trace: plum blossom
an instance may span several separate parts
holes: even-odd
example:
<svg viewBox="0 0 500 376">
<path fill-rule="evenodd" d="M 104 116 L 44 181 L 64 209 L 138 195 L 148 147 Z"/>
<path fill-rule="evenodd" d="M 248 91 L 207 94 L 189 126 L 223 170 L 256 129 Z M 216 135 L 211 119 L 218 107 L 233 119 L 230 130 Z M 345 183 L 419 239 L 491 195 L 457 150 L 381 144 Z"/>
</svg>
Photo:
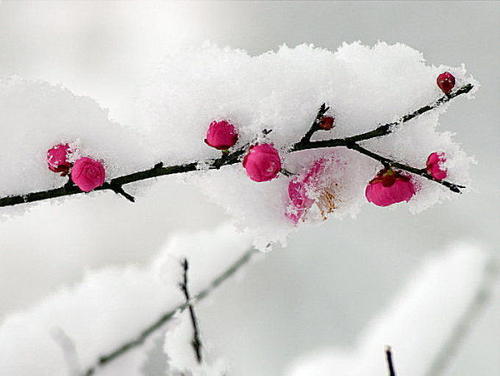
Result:
<svg viewBox="0 0 500 376">
<path fill-rule="evenodd" d="M 416 188 L 409 176 L 400 173 L 389 168 L 387 168 L 380 171 L 375 178 L 370 181 L 365 190 L 365 195 L 368 201 L 378 206 L 387 206 L 404 201 L 408 202 L 413 197 L 416 192 Z"/>
<path fill-rule="evenodd" d="M 213 121 L 209 126 L 205 139 L 205 143 L 210 146 L 220 150 L 226 150 L 235 145 L 238 139 L 238 134 L 235 126 L 229 122 L 225 120 L 219 121 Z"/>
<path fill-rule="evenodd" d="M 443 165 L 446 161 L 445 153 L 441 152 L 433 152 L 428 156 L 426 164 L 426 169 L 429 174 L 434 178 L 438 180 L 444 180 L 447 176 L 447 169 Z"/>
<path fill-rule="evenodd" d="M 291 180 L 288 186 L 288 193 L 290 201 L 285 214 L 296 225 L 300 220 L 304 220 L 307 213 L 311 207 L 315 204 L 317 205 L 323 218 L 326 219 L 327 214 L 331 213 L 335 208 L 334 195 L 330 186 L 323 177 L 329 161 L 324 158 L 320 158 L 312 163 L 311 167 L 305 171 L 305 173 L 295 177 Z"/>
<path fill-rule="evenodd" d="M 105 168 L 101 162 L 87 157 L 82 157 L 76 161 L 71 172 L 71 179 L 81 190 L 85 192 L 89 192 L 100 186 L 102 186 L 105 180 Z"/>
<path fill-rule="evenodd" d="M 57 173 L 61 173 L 61 177 L 67 175 L 73 164 L 69 160 L 69 155 L 71 152 L 70 146 L 67 144 L 59 144 L 54 146 L 47 151 L 47 160 L 48 168 L 52 171 Z"/>
<path fill-rule="evenodd" d="M 248 176 L 253 180 L 257 182 L 262 182 L 272 180 L 277 176 L 281 169 L 281 159 L 278 150 L 271 144 L 259 144 L 251 147 L 243 160 L 243 165 L 246 170 Z"/>
<path fill-rule="evenodd" d="M 437 77 L 436 82 L 438 86 L 445 94 L 449 94 L 452 90 L 455 85 L 455 77 L 449 72 L 444 72 Z"/>
</svg>

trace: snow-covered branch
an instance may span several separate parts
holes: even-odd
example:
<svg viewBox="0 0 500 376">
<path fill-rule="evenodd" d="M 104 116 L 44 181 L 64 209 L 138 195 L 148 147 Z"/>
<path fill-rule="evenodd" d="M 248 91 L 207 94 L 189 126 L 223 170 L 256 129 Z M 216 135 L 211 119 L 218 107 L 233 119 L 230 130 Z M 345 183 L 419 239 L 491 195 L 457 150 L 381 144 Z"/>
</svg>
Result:
<svg viewBox="0 0 500 376">
<path fill-rule="evenodd" d="M 397 121 L 381 125 L 371 131 L 344 138 L 334 138 L 329 140 L 315 141 L 310 140 L 314 133 L 320 130 L 319 121 L 328 108 L 322 105 L 311 127 L 302 139 L 289 147 L 289 152 L 295 152 L 313 149 L 324 148 L 347 147 L 371 158 L 379 161 L 383 164 L 401 169 L 439 183 L 458 193 L 463 186 L 443 180 L 438 180 L 427 173 L 425 169 L 420 169 L 403 164 L 389 158 L 383 157 L 360 146 L 358 142 L 364 141 L 385 136 L 393 132 L 394 128 L 398 125 L 409 121 L 448 102 L 459 95 L 467 93 L 473 89 L 473 84 L 466 84 L 455 91 L 444 95 L 434 102 L 403 116 Z M 198 170 L 213 170 L 238 163 L 247 150 L 248 144 L 224 154 L 219 158 L 210 160 L 190 162 L 183 164 L 165 166 L 161 162 L 149 169 L 124 175 L 114 178 L 100 186 L 93 190 L 110 190 L 125 197 L 130 201 L 134 201 L 134 197 L 124 191 L 123 186 L 135 182 L 166 175 L 186 173 Z M 8 196 L 0 198 L 0 207 L 10 206 L 84 193 L 78 186 L 70 181 L 62 187 L 19 195 Z"/>
</svg>

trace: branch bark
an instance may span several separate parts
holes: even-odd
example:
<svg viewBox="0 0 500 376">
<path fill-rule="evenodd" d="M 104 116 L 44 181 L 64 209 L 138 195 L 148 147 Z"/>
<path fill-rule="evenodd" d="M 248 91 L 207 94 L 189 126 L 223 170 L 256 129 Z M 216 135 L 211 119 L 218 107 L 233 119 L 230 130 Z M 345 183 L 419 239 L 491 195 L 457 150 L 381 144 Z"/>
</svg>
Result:
<svg viewBox="0 0 500 376">
<path fill-rule="evenodd" d="M 385 136 L 393 132 L 395 126 L 405 123 L 448 102 L 458 96 L 469 92 L 473 89 L 473 84 L 466 84 L 455 91 L 441 97 L 432 103 L 403 116 L 397 121 L 381 125 L 371 131 L 348 137 L 319 141 L 311 141 L 311 137 L 319 129 L 318 122 L 321 117 L 328 109 L 325 104 L 322 105 L 311 127 L 302 139 L 289 147 L 288 151 L 293 152 L 321 148 L 347 147 L 379 161 L 383 158 L 370 151 L 359 146 L 358 142 Z M 200 170 L 199 166 L 203 165 L 209 169 L 217 169 L 238 163 L 246 151 L 248 144 L 232 152 L 223 154 L 220 158 L 209 160 L 191 162 L 177 165 L 165 166 L 161 163 L 155 164 L 152 168 L 117 177 L 112 179 L 102 186 L 95 189 L 95 191 L 109 190 L 122 195 L 133 202 L 134 198 L 123 190 L 123 186 L 135 182 L 166 175 L 185 173 Z M 0 207 L 10 206 L 84 193 L 79 188 L 72 184 L 67 184 L 59 188 L 29 193 L 21 195 L 13 195 L 0 198 Z M 421 170 L 384 158 L 384 160 L 389 161 L 394 166 L 437 182 L 447 187 L 453 191 L 459 193 L 462 186 L 446 181 L 437 181 Z"/>
</svg>

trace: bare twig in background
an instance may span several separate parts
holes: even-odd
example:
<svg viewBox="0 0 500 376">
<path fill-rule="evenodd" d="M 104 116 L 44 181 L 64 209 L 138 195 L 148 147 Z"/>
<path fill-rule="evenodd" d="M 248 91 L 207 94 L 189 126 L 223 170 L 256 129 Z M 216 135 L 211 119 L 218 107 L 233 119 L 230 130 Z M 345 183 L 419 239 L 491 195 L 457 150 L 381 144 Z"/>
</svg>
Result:
<svg viewBox="0 0 500 376">
<path fill-rule="evenodd" d="M 76 376 L 80 374 L 80 364 L 77 353 L 75 345 L 71 338 L 59 327 L 56 327 L 51 330 L 51 335 L 54 341 L 60 346 L 63 353 L 63 356 L 67 365 L 68 370 L 68 374 Z"/>
<path fill-rule="evenodd" d="M 188 273 L 189 265 L 188 261 L 185 257 L 181 262 L 183 270 L 183 281 L 179 284 L 188 305 L 189 312 L 193 329 L 193 338 L 191 342 L 196 356 L 197 361 L 200 365 L 202 362 L 202 353 L 201 351 L 202 345 L 200 337 L 198 322 L 193 306 L 190 295 L 188 285 Z"/>
<path fill-rule="evenodd" d="M 324 103 L 320 108 L 313 124 L 302 139 L 289 147 L 288 151 L 292 152 L 320 148 L 346 147 L 361 152 L 358 142 L 380 137 L 390 134 L 397 125 L 405 123 L 427 112 L 437 108 L 458 96 L 469 92 L 473 88 L 473 84 L 467 84 L 450 93 L 439 98 L 432 103 L 401 117 L 397 121 L 381 125 L 371 131 L 349 137 L 318 141 L 309 140 L 319 128 L 318 121 L 328 109 Z M 210 169 L 217 169 L 238 163 L 246 151 L 246 147 L 242 147 L 228 153 L 224 153 L 220 158 L 202 161 L 196 161 L 179 165 L 165 166 L 161 162 L 149 169 L 132 173 L 114 178 L 94 190 L 110 190 L 123 196 L 133 202 L 135 198 L 124 191 L 123 186 L 131 183 L 165 175 L 184 173 L 200 170 L 200 166 Z M 59 188 L 18 195 L 0 197 L 0 207 L 10 206 L 84 193 L 75 184 L 67 184 Z M 408 171 L 434 181 L 422 170 L 404 165 Z M 439 183 L 458 193 L 461 186 L 445 181 L 439 181 Z M 380 162 L 380 158 L 376 158 L 368 152 L 361 153 Z M 383 158 L 395 166 L 398 162 Z"/>
<path fill-rule="evenodd" d="M 388 367 L 389 372 L 389 376 L 396 376 L 396 374 L 393 362 L 392 355 L 392 351 L 390 346 L 386 346 L 385 352 L 386 356 L 386 359 Z"/>
<path fill-rule="evenodd" d="M 500 270 L 498 260 L 492 258 L 486 263 L 481 283 L 478 287 L 473 298 L 468 306 L 466 310 L 453 329 L 450 335 L 436 356 L 425 374 L 427 376 L 438 376 L 442 375 L 456 354 L 458 350 L 477 321 L 489 302 Z"/>
<path fill-rule="evenodd" d="M 141 345 L 155 332 L 162 327 L 173 318 L 176 313 L 185 310 L 190 304 L 188 301 L 163 314 L 159 318 L 144 329 L 135 337 L 107 353 L 100 356 L 93 365 L 89 366 L 81 375 L 88 376 L 94 375 L 98 369 L 103 367 L 125 354 L 129 351 Z M 222 283 L 237 272 L 242 267 L 249 262 L 253 254 L 259 252 L 253 248 L 248 250 L 238 259 L 218 276 L 205 288 L 197 294 L 191 299 L 191 303 L 200 301 L 207 296 Z"/>
</svg>

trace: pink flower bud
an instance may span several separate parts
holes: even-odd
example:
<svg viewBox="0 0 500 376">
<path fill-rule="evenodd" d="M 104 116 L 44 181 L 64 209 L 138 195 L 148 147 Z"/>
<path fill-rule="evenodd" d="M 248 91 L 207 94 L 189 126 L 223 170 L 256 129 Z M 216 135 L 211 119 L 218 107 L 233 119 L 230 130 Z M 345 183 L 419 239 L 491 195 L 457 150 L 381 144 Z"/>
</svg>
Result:
<svg viewBox="0 0 500 376">
<path fill-rule="evenodd" d="M 281 160 L 278 151 L 270 144 L 259 144 L 251 147 L 243 160 L 243 165 L 246 170 L 248 176 L 253 180 L 259 182 L 267 181 L 271 180 L 277 176 L 281 169 Z"/>
<path fill-rule="evenodd" d="M 442 91 L 446 94 L 450 93 L 455 85 L 455 78 L 452 74 L 448 72 L 444 72 L 437 77 L 437 84 Z"/>
<path fill-rule="evenodd" d="M 445 154 L 441 152 L 434 152 L 428 156 L 426 164 L 426 168 L 428 173 L 434 178 L 438 180 L 444 180 L 447 176 L 447 170 L 443 166 L 444 162 L 446 161 Z"/>
<path fill-rule="evenodd" d="M 219 121 L 213 121 L 209 126 L 206 136 L 205 143 L 219 150 L 226 150 L 233 146 L 237 142 L 238 138 L 238 134 L 236 129 L 234 125 L 225 120 Z"/>
<path fill-rule="evenodd" d="M 384 169 L 379 172 L 375 178 L 370 181 L 365 190 L 365 195 L 368 201 L 378 206 L 387 206 L 404 201 L 408 202 L 416 192 L 415 186 L 407 175 L 403 175 L 396 171 L 389 169 Z"/>
<path fill-rule="evenodd" d="M 72 167 L 72 163 L 68 161 L 68 157 L 70 152 L 70 146 L 67 144 L 58 144 L 47 151 L 47 158 L 48 168 L 52 171 L 57 173 L 61 173 L 62 177 L 68 174 L 71 167 Z"/>
<path fill-rule="evenodd" d="M 104 167 L 102 163 L 93 159 L 86 157 L 82 157 L 76 161 L 72 169 L 71 174 L 71 179 L 81 190 L 85 192 L 89 192 L 100 186 L 104 184 L 105 178 L 105 171 Z"/>
<path fill-rule="evenodd" d="M 334 117 L 330 116 L 323 116 L 320 121 L 319 123 L 319 127 L 324 130 L 331 130 L 334 126 Z"/>
</svg>

